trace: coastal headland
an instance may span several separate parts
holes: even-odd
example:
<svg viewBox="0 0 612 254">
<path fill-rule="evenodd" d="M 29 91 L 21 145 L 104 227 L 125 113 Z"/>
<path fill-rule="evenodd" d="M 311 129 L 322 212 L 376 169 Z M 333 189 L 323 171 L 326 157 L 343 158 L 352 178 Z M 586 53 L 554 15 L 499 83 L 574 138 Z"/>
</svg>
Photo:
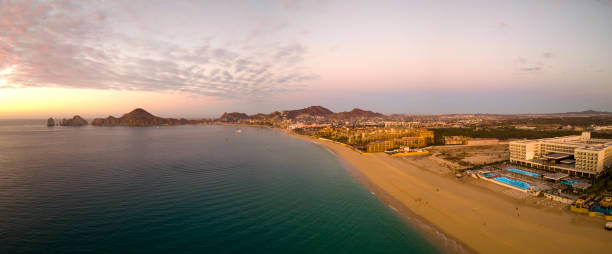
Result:
<svg viewBox="0 0 612 254">
<path fill-rule="evenodd" d="M 329 149 L 356 171 L 358 180 L 363 183 L 382 201 L 393 207 L 398 206 L 396 210 L 405 217 L 417 216 L 447 236 L 467 247 L 445 246 L 446 251 L 454 252 L 501 253 L 599 253 L 603 250 L 612 249 L 609 232 L 604 231 L 601 226 L 601 221 L 565 211 L 551 211 L 539 206 L 510 198 L 501 193 L 457 179 L 447 174 L 441 174 L 437 164 L 432 160 L 430 165 L 426 159 L 401 158 L 393 157 L 381 153 L 364 155 L 345 145 L 332 141 L 297 135 L 288 133 L 293 136 L 313 141 Z"/>
</svg>

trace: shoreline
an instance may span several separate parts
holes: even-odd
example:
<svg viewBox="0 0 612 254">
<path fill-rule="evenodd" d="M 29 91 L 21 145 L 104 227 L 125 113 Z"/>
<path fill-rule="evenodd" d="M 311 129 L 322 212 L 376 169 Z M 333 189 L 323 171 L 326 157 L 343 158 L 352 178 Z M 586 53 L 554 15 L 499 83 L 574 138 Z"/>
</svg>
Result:
<svg viewBox="0 0 612 254">
<path fill-rule="evenodd" d="M 345 145 L 296 134 L 285 130 L 286 135 L 316 143 L 332 151 L 350 174 L 368 190 L 375 193 L 376 197 L 395 211 L 418 230 L 425 233 L 426 238 L 431 241 L 444 252 L 457 253 L 592 253 L 612 248 L 611 235 L 603 229 L 601 221 L 585 216 L 576 215 L 566 211 L 554 213 L 540 207 L 513 198 L 487 187 L 488 183 L 468 182 L 432 172 L 429 164 L 423 165 L 413 159 L 395 158 L 378 154 L 362 155 Z"/>
<path fill-rule="evenodd" d="M 406 223 L 413 229 L 433 245 L 437 249 L 444 253 L 476 253 L 473 249 L 456 239 L 442 231 L 434 225 L 426 221 L 426 219 L 413 212 L 399 201 L 380 188 L 363 174 L 353 165 L 329 147 L 318 141 L 324 141 L 312 137 L 300 135 L 287 130 L 283 131 L 285 135 L 311 142 L 312 142 L 325 148 L 337 158 L 344 169 L 360 184 L 364 187 L 381 202 L 399 216 L 400 219 Z"/>
</svg>

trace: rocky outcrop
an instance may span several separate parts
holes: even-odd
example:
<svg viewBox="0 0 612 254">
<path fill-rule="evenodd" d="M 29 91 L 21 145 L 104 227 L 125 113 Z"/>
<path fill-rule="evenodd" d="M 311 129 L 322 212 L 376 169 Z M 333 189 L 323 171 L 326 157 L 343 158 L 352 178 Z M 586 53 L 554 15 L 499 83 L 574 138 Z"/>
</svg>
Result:
<svg viewBox="0 0 612 254">
<path fill-rule="evenodd" d="M 147 126 L 170 125 L 176 125 L 195 124 L 204 123 L 206 120 L 188 120 L 184 118 L 179 119 L 171 118 L 164 118 L 153 115 L 141 108 L 136 109 L 118 118 L 110 116 L 106 118 L 97 118 L 92 121 L 92 125 L 99 126 L 123 126 L 142 127 Z"/>
<path fill-rule="evenodd" d="M 53 118 L 49 118 L 47 121 L 47 126 L 52 127 L 50 126 L 55 126 L 55 122 Z"/>
<path fill-rule="evenodd" d="M 83 126 L 88 125 L 88 124 L 87 120 L 84 119 L 78 115 L 76 115 L 71 119 L 63 119 L 60 121 L 60 125 L 63 126 Z"/>
<path fill-rule="evenodd" d="M 158 117 L 153 115 L 141 108 L 138 108 L 126 114 L 119 118 L 119 125 L 124 126 L 146 126 L 167 125 L 169 120 L 164 118 Z"/>
<path fill-rule="evenodd" d="M 118 126 L 119 124 L 119 118 L 113 117 L 114 116 L 109 116 L 106 118 L 97 118 L 93 120 L 91 124 L 95 126 Z"/>
<path fill-rule="evenodd" d="M 222 122 L 237 122 L 241 120 L 247 120 L 251 118 L 251 117 L 244 113 L 235 112 L 229 113 L 225 112 L 218 120 Z"/>
</svg>

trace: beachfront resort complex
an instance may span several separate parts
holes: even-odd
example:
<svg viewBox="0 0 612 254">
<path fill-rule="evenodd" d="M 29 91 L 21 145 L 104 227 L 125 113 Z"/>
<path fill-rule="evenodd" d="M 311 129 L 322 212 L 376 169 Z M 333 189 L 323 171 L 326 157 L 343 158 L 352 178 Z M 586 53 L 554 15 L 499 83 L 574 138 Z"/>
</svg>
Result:
<svg viewBox="0 0 612 254">
<path fill-rule="evenodd" d="M 542 139 L 513 141 L 509 143 L 510 155 L 510 162 L 530 167 L 559 172 L 582 177 L 597 177 L 603 174 L 606 168 L 612 165 L 612 139 L 593 139 L 588 131 L 579 135 Z"/>
<path fill-rule="evenodd" d="M 348 144 L 368 153 L 374 153 L 383 152 L 403 147 L 417 148 L 421 148 L 431 144 L 434 138 L 434 132 L 424 129 L 419 129 L 407 127 L 396 127 L 392 128 L 382 127 L 363 127 L 353 128 L 344 126 L 342 127 L 329 127 L 313 130 L 309 132 L 301 131 L 310 135 L 317 137 L 325 138 Z"/>
</svg>

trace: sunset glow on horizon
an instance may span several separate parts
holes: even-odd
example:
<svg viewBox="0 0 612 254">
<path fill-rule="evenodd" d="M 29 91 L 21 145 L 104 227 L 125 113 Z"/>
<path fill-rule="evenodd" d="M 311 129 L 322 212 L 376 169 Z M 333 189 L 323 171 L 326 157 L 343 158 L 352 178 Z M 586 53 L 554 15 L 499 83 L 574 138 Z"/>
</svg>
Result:
<svg viewBox="0 0 612 254">
<path fill-rule="evenodd" d="M 29 118 L 64 117 L 76 114 L 91 117 L 123 114 L 139 106 L 160 115 L 192 118 L 217 116 L 225 112 L 267 113 L 278 110 L 320 105 L 339 111 L 360 107 L 384 113 L 436 114 L 441 113 L 541 113 L 593 110 L 612 111 L 612 1 L 337 1 L 329 0 L 297 1 L 115 1 L 102 3 L 91 1 L 9 1 L 0 2 L 0 118 Z"/>
</svg>

